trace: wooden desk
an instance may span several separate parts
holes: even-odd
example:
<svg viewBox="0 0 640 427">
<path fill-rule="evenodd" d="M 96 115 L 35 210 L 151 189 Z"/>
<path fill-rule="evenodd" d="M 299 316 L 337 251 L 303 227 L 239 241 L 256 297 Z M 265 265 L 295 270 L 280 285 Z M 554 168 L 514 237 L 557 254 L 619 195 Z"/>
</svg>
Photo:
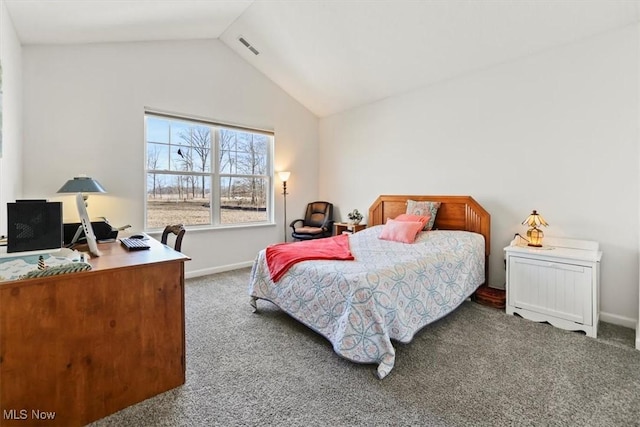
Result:
<svg viewBox="0 0 640 427">
<path fill-rule="evenodd" d="M 64 425 L 78 427 L 185 383 L 184 262 L 189 258 L 151 238 L 151 250 L 128 252 L 119 242 L 98 244 L 103 256 L 89 260 L 94 270 L 85 272 L 0 283 L 0 426 Z"/>
</svg>

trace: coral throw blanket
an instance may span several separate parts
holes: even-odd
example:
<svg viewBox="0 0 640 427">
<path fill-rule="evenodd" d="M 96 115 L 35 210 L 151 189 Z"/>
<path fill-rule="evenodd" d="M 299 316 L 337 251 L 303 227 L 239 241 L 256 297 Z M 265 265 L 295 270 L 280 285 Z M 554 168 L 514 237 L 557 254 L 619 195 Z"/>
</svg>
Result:
<svg viewBox="0 0 640 427">
<path fill-rule="evenodd" d="M 293 264 L 308 260 L 355 260 L 349 248 L 349 236 L 345 234 L 332 237 L 293 243 L 283 243 L 271 245 L 266 248 L 266 258 L 272 281 L 277 282 Z"/>
</svg>

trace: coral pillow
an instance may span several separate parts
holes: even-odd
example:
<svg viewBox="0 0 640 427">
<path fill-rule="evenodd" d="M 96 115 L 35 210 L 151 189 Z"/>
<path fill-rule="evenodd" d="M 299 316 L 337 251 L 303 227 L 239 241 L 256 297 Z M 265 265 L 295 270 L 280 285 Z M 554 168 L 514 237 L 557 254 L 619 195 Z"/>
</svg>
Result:
<svg viewBox="0 0 640 427">
<path fill-rule="evenodd" d="M 435 221 L 438 210 L 441 206 L 441 202 L 421 201 L 407 200 L 406 214 L 419 215 L 430 215 L 430 219 L 424 229 L 427 231 L 432 229 Z"/>
<path fill-rule="evenodd" d="M 423 230 L 425 227 L 429 222 L 431 216 L 430 214 L 424 215 L 399 214 L 395 219 L 396 221 L 421 222 L 423 223 Z"/>
<path fill-rule="evenodd" d="M 422 230 L 424 224 L 420 221 L 398 221 L 388 218 L 386 223 L 379 237 L 380 239 L 406 243 L 412 243 L 414 242 L 418 232 Z"/>
</svg>

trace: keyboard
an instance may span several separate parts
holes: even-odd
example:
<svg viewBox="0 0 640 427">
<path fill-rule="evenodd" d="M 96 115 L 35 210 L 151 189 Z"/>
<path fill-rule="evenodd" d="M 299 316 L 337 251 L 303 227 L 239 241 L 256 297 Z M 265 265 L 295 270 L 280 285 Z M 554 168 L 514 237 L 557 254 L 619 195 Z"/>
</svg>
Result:
<svg viewBox="0 0 640 427">
<path fill-rule="evenodd" d="M 121 238 L 120 240 L 122 245 L 128 249 L 129 251 L 142 250 L 150 249 L 150 246 L 142 239 L 125 238 Z"/>
</svg>

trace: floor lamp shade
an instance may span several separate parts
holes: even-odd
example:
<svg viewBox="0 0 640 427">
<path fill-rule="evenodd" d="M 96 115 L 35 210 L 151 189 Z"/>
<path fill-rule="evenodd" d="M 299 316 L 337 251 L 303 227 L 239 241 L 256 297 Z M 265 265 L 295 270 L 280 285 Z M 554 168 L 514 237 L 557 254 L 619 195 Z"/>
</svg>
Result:
<svg viewBox="0 0 640 427">
<path fill-rule="evenodd" d="M 282 172 L 278 172 L 278 174 L 281 180 L 285 183 L 287 182 L 290 176 L 291 172 L 287 171 L 280 171 Z"/>
</svg>

